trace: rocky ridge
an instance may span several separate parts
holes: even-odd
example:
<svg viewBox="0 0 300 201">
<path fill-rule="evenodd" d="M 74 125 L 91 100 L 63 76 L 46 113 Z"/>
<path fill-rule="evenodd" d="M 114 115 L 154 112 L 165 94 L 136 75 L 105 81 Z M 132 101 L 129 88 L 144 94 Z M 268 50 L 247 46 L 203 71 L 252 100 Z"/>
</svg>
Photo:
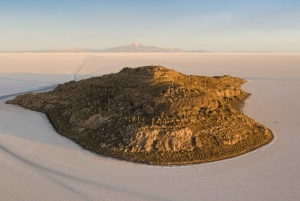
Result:
<svg viewBox="0 0 300 201">
<path fill-rule="evenodd" d="M 206 77 L 202 76 L 189 76 L 161 66 L 146 66 L 137 68 L 125 68 L 118 73 L 76 81 L 72 81 L 58 86 L 53 91 L 33 94 L 33 93 L 21 95 L 12 100 L 6 102 L 10 104 L 16 104 L 29 109 L 45 113 L 59 133 L 73 140 L 85 148 L 100 154 L 130 161 L 152 164 L 168 165 L 198 163 L 219 160 L 243 154 L 266 144 L 272 140 L 273 136 L 270 130 L 247 116 L 241 111 L 242 103 L 249 94 L 243 91 L 240 87 L 246 81 L 240 78 L 229 76 Z"/>
</svg>

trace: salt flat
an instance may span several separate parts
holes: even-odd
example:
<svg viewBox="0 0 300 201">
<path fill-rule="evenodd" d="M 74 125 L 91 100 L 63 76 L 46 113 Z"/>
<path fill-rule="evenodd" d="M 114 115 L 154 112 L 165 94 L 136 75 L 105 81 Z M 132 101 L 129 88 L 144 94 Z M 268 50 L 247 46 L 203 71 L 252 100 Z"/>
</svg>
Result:
<svg viewBox="0 0 300 201">
<path fill-rule="evenodd" d="M 0 54 L 0 175 L 1 179 L 0 188 L 1 199 L 6 200 L 137 200 L 271 200 L 300 200 L 300 160 L 299 156 L 300 152 L 300 106 L 298 105 L 300 96 L 300 54 L 242 54 L 156 53 L 126 53 L 60 54 L 56 53 L 39 54 L 28 53 L 24 54 Z M 243 87 L 245 91 L 252 93 L 251 97 L 246 100 L 244 110 L 246 114 L 270 128 L 275 133 L 275 140 L 270 144 L 252 152 L 232 159 L 211 163 L 195 165 L 170 167 L 150 166 L 130 163 L 109 158 L 97 156 L 82 149 L 71 141 L 57 134 L 48 121 L 45 115 L 20 108 L 16 106 L 3 104 L 10 94 L 15 94 L 27 91 L 35 91 L 74 79 L 80 79 L 105 73 L 116 72 L 126 66 L 141 66 L 151 64 L 155 65 L 159 64 L 187 74 L 208 75 L 219 75 L 228 74 L 244 78 L 249 81 Z"/>
</svg>

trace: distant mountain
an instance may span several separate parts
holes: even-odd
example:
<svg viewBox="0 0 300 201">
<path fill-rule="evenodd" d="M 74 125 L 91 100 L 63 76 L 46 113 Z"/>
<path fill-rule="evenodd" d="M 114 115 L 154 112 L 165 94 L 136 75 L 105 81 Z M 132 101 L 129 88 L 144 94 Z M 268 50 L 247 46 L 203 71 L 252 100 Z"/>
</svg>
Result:
<svg viewBox="0 0 300 201">
<path fill-rule="evenodd" d="M 39 51 L 42 52 L 48 52 L 52 53 L 50 52 L 57 53 L 73 53 L 88 52 L 96 52 L 93 50 L 82 48 L 75 48 L 73 49 L 67 49 L 53 50 Z"/>
<path fill-rule="evenodd" d="M 78 53 L 97 52 L 199 52 L 199 53 L 203 52 L 208 52 L 210 51 L 201 50 L 203 49 L 192 51 L 185 51 L 181 49 L 177 48 L 165 48 L 153 46 L 147 46 L 137 42 L 134 42 L 128 45 L 111 48 L 102 50 L 94 50 L 83 48 L 66 49 L 48 50 L 28 51 L 19 51 L 15 53 L 19 53 L 67 53 Z"/>
<path fill-rule="evenodd" d="M 189 52 L 199 52 L 204 53 L 209 52 L 211 51 L 205 51 L 207 50 L 198 49 L 200 50 L 196 50 L 188 51 Z"/>
<path fill-rule="evenodd" d="M 146 46 L 142 44 L 137 42 L 134 42 L 128 45 L 112 48 L 107 49 L 100 51 L 103 52 L 184 52 L 184 50 L 177 48 L 164 48 L 152 46 Z"/>
<path fill-rule="evenodd" d="M 225 53 L 274 53 L 276 52 L 268 51 L 232 51 L 228 52 Z"/>
<path fill-rule="evenodd" d="M 4 53 L 76 53 L 93 52 L 98 52 L 98 51 L 82 48 L 75 48 L 73 49 L 64 49 L 48 50 L 40 50 L 24 51 L 19 51 L 3 52 Z"/>
</svg>

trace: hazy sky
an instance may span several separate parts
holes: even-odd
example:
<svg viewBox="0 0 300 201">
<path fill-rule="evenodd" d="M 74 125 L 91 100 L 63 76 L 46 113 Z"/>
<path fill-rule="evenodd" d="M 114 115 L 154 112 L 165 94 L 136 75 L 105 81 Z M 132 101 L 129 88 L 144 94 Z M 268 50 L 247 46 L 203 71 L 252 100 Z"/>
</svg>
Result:
<svg viewBox="0 0 300 201">
<path fill-rule="evenodd" d="M 148 45 L 173 48 L 180 48 L 187 50 L 205 49 L 215 52 L 244 51 L 300 52 L 300 0 L 0 0 L 0 51 L 9 51 L 76 48 L 102 49 L 129 44 L 135 41 Z"/>
</svg>

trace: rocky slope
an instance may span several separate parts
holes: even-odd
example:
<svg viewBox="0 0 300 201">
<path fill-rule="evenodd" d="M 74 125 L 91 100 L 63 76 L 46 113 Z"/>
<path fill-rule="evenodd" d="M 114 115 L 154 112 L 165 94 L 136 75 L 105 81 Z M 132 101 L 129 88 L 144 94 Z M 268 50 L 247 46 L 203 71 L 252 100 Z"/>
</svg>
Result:
<svg viewBox="0 0 300 201">
<path fill-rule="evenodd" d="M 270 130 L 243 114 L 240 109 L 244 100 L 249 95 L 239 88 L 246 80 L 230 76 L 214 77 L 190 76 L 159 66 L 147 66 L 137 68 L 125 68 L 116 74 L 111 74 L 79 81 L 72 81 L 59 86 L 52 91 L 34 94 L 32 93 L 18 96 L 6 103 L 15 104 L 36 111 L 45 113 L 59 133 L 73 140 L 88 150 L 104 155 L 136 162 L 165 165 L 198 163 L 219 160 L 239 155 L 250 151 L 264 145 L 272 140 L 273 136 Z"/>
</svg>

